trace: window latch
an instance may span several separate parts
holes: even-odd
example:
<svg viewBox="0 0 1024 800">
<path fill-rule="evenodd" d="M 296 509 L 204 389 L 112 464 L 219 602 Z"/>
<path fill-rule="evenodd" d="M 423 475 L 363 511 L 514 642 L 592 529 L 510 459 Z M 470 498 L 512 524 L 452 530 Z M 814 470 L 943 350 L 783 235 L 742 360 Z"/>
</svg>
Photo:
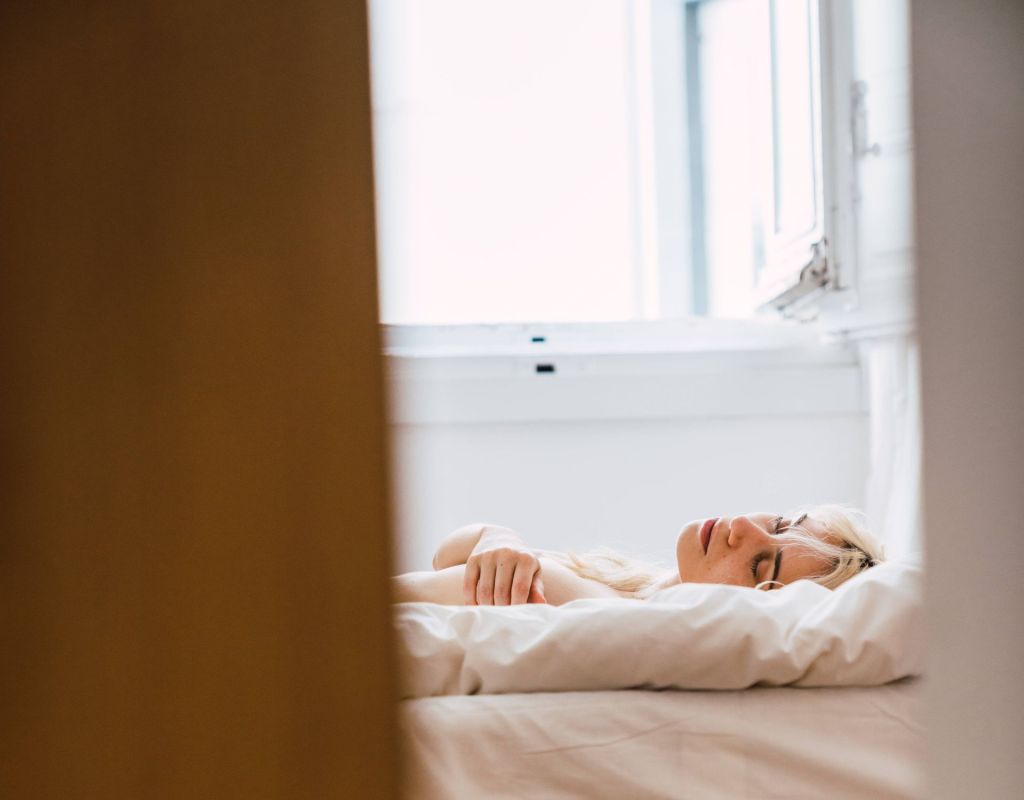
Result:
<svg viewBox="0 0 1024 800">
<path fill-rule="evenodd" d="M 853 148 L 854 155 L 857 159 L 881 155 L 881 146 L 876 142 L 869 144 L 868 127 L 868 117 L 866 97 L 868 90 L 868 84 L 864 81 L 857 81 L 852 84 L 851 95 L 852 110 L 851 117 Z"/>
</svg>

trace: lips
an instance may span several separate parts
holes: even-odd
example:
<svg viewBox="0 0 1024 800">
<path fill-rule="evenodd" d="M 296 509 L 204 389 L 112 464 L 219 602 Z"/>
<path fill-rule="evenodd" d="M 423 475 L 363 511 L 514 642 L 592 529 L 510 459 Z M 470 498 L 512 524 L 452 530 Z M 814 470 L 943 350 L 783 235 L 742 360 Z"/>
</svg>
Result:
<svg viewBox="0 0 1024 800">
<path fill-rule="evenodd" d="M 699 534 L 701 544 L 705 553 L 709 551 L 709 546 L 714 526 L 717 522 L 719 518 L 710 518 L 703 523 Z"/>
</svg>

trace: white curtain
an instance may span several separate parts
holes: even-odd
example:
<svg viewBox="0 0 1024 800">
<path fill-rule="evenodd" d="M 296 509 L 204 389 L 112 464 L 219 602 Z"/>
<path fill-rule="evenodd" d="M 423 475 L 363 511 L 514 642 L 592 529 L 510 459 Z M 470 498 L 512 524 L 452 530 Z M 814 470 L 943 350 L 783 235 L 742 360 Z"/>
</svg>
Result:
<svg viewBox="0 0 1024 800">
<path fill-rule="evenodd" d="M 920 499 L 921 469 L 920 383 L 917 339 L 911 334 L 869 340 L 862 343 L 862 362 L 866 371 L 870 413 L 870 450 L 865 509 L 876 531 L 885 544 L 889 556 L 921 558 L 923 554 Z"/>
</svg>

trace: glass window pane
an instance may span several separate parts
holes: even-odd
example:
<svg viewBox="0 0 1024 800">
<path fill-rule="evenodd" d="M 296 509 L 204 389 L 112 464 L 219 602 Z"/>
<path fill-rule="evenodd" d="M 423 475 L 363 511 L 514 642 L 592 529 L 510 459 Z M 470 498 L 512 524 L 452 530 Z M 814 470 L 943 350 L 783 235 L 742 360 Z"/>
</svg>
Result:
<svg viewBox="0 0 1024 800">
<path fill-rule="evenodd" d="M 386 323 L 431 323 L 629 319 L 637 315 L 638 291 L 635 266 L 634 168 L 630 124 L 628 3 L 617 0 L 371 0 L 376 177 L 377 181 L 381 314 Z"/>
<path fill-rule="evenodd" d="M 703 217 L 708 313 L 712 316 L 748 316 L 752 310 L 754 277 L 763 260 L 765 194 L 771 184 L 771 96 L 769 34 L 769 4 L 764 0 L 718 0 L 697 6 L 700 131 L 703 172 Z"/>
<path fill-rule="evenodd" d="M 773 69 L 775 74 L 774 143 L 775 169 L 775 198 L 774 232 L 788 239 L 795 238 L 813 229 L 816 222 L 814 135 L 812 107 L 812 91 L 811 30 L 808 0 L 775 0 L 774 5 Z"/>
</svg>

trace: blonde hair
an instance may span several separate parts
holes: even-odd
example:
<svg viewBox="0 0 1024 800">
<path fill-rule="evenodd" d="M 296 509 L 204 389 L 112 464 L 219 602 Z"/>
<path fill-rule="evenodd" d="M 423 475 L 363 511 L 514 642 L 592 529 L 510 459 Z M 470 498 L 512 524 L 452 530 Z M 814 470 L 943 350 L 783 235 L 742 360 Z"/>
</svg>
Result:
<svg viewBox="0 0 1024 800">
<path fill-rule="evenodd" d="M 674 573 L 667 567 L 626 556 L 605 547 L 583 553 L 563 553 L 552 551 L 538 551 L 542 555 L 548 557 L 562 564 L 580 577 L 597 581 L 615 590 L 639 599 L 651 593 L 660 581 L 669 577 Z"/>
<path fill-rule="evenodd" d="M 856 575 L 885 559 L 882 544 L 867 529 L 863 513 L 855 509 L 839 505 L 827 504 L 796 511 L 786 516 L 797 521 L 774 536 L 781 544 L 799 546 L 826 560 L 832 566 L 826 571 L 807 578 L 832 590 Z M 552 551 L 540 551 L 543 555 L 559 562 L 581 577 L 597 581 L 628 596 L 641 600 L 658 588 L 658 584 L 674 574 L 673 569 L 625 556 L 608 548 L 582 553 L 560 553 Z M 827 532 L 839 540 L 839 545 L 819 538 L 799 523 L 807 517 L 822 524 Z M 772 582 L 760 583 L 757 588 L 764 588 Z"/>
<path fill-rule="evenodd" d="M 781 543 L 798 545 L 825 559 L 831 566 L 829 571 L 807 577 L 829 589 L 834 589 L 861 572 L 885 560 L 884 547 L 868 530 L 864 513 L 849 507 L 833 504 L 823 504 L 789 516 L 796 520 L 802 516 L 821 523 L 829 534 L 839 539 L 840 545 L 817 537 L 798 524 L 792 525 L 777 536 Z"/>
</svg>

